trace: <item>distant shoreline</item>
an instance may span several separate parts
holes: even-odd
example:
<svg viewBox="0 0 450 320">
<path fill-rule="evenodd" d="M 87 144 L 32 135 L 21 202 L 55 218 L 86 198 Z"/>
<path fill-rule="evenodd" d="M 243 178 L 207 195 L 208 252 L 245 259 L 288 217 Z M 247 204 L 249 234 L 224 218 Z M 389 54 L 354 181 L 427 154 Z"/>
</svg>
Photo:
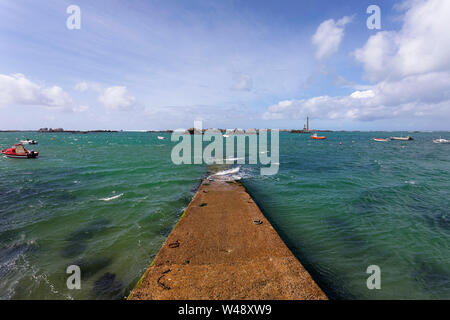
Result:
<svg viewBox="0 0 450 320">
<path fill-rule="evenodd" d="M 100 133 L 125 133 L 130 132 L 153 133 L 173 133 L 175 130 L 98 130 L 60 130 L 56 129 L 46 130 L 15 130 L 0 130 L 0 133 L 20 133 L 24 132 L 41 133 L 68 133 L 77 134 Z M 449 132 L 450 130 L 434 130 L 430 131 L 410 130 L 372 130 L 368 131 L 356 130 L 334 130 L 316 129 L 307 131 L 296 129 L 280 129 L 279 132 L 287 132 L 295 134 L 311 134 L 315 132 L 332 132 L 353 133 L 364 132 L 368 133 L 373 132 L 394 132 L 417 133 Z M 254 131 L 250 132 L 247 130 L 231 131 L 231 132 L 224 129 L 211 129 L 203 129 L 202 132 L 208 130 L 212 130 L 217 132 L 226 133 L 239 133 L 241 134 L 258 133 Z M 194 133 L 193 128 L 185 130 L 192 134 Z M 253 129 L 256 130 L 263 130 L 261 129 Z"/>
<path fill-rule="evenodd" d="M 119 132 L 121 131 L 113 130 L 74 130 L 54 131 L 48 131 L 30 130 L 0 130 L 0 133 L 4 133 L 7 132 L 11 133 L 18 132 L 24 132 L 43 133 L 90 133 L 114 133 Z"/>
</svg>

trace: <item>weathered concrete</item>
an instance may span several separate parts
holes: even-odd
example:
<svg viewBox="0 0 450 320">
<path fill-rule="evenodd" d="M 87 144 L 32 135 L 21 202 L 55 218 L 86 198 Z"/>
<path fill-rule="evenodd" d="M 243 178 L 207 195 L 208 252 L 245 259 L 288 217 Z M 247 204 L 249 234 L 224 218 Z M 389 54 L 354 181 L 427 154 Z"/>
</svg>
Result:
<svg viewBox="0 0 450 320">
<path fill-rule="evenodd" d="M 256 299 L 327 299 L 326 296 L 287 247 L 240 183 L 215 179 L 215 181 L 204 181 L 182 217 L 162 247 L 159 253 L 129 296 L 129 299 Z"/>
</svg>

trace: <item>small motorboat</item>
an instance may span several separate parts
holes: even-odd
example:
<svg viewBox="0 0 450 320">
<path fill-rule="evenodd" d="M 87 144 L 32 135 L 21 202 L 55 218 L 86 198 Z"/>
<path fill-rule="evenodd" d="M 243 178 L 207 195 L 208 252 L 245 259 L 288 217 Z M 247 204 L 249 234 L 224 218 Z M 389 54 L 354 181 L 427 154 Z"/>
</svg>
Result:
<svg viewBox="0 0 450 320">
<path fill-rule="evenodd" d="M 0 152 L 5 156 L 9 158 L 19 158 L 24 159 L 37 158 L 39 154 L 39 152 L 32 151 L 34 150 L 29 151 L 24 148 L 22 144 L 16 144 L 9 149 L 5 149 Z"/>
<path fill-rule="evenodd" d="M 408 141 L 412 140 L 414 139 L 410 136 L 406 136 L 408 137 L 390 137 L 391 141 L 392 140 Z"/>
<path fill-rule="evenodd" d="M 160 136 L 159 136 L 157 138 L 160 140 L 164 140 L 168 138 Z"/>
<path fill-rule="evenodd" d="M 27 140 L 22 140 L 21 139 L 20 144 L 25 145 L 35 145 L 39 143 L 35 140 L 25 139 Z"/>
<path fill-rule="evenodd" d="M 378 138 L 373 138 L 374 141 L 381 142 L 388 142 L 389 140 L 390 139 Z"/>
<path fill-rule="evenodd" d="M 323 140 L 327 138 L 324 136 L 318 136 L 317 133 L 314 133 L 311 137 L 311 139 L 318 140 Z"/>
<path fill-rule="evenodd" d="M 450 143 L 450 140 L 439 138 L 441 139 L 435 139 L 434 138 L 433 143 Z"/>
<path fill-rule="evenodd" d="M 225 134 L 223 134 L 224 139 L 225 138 L 229 138 L 229 135 Z"/>
</svg>

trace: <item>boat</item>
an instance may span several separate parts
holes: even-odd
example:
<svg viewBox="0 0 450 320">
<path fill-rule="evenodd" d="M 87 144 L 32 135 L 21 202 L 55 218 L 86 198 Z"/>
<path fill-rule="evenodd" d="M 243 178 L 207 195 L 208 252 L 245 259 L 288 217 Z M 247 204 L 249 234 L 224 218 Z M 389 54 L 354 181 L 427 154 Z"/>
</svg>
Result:
<svg viewBox="0 0 450 320">
<path fill-rule="evenodd" d="M 324 136 L 318 136 L 317 133 L 314 133 L 311 137 L 311 139 L 318 140 L 323 140 L 327 138 Z"/>
<path fill-rule="evenodd" d="M 450 143 L 450 140 L 439 138 L 441 139 L 435 139 L 434 138 L 433 143 Z"/>
<path fill-rule="evenodd" d="M 35 140 L 25 139 L 27 140 L 22 140 L 21 139 L 20 144 L 25 145 L 29 144 L 30 145 L 35 145 L 39 143 Z"/>
<path fill-rule="evenodd" d="M 12 148 L 1 150 L 1 153 L 5 156 L 9 158 L 19 158 L 24 159 L 37 158 L 40 152 L 36 152 L 32 150 L 30 151 L 24 148 L 22 144 L 16 144 L 11 147 Z"/>
<path fill-rule="evenodd" d="M 160 136 L 159 136 L 157 138 L 160 140 L 164 140 L 168 138 Z"/>
<path fill-rule="evenodd" d="M 226 134 L 223 134 L 224 139 L 225 138 L 228 138 L 230 136 Z"/>
<path fill-rule="evenodd" d="M 390 139 L 378 138 L 373 138 L 374 141 L 381 142 L 388 142 L 389 140 Z"/>
<path fill-rule="evenodd" d="M 408 141 L 412 140 L 414 139 L 410 136 L 406 136 L 408 137 L 390 137 L 391 141 L 392 140 Z"/>
</svg>

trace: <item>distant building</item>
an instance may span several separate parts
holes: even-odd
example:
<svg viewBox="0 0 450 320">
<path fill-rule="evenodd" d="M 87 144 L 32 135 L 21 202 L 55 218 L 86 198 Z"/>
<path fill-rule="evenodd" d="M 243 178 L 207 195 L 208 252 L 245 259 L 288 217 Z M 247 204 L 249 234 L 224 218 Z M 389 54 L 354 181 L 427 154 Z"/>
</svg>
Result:
<svg viewBox="0 0 450 320">
<path fill-rule="evenodd" d="M 50 128 L 42 128 L 37 131 L 42 132 L 64 132 L 64 129 L 62 128 L 58 128 L 54 129 Z"/>
<path fill-rule="evenodd" d="M 292 130 L 289 132 L 294 133 L 309 133 L 311 132 L 309 128 L 309 117 L 308 116 L 306 120 L 306 124 L 304 124 L 304 126 L 302 130 Z"/>
</svg>

